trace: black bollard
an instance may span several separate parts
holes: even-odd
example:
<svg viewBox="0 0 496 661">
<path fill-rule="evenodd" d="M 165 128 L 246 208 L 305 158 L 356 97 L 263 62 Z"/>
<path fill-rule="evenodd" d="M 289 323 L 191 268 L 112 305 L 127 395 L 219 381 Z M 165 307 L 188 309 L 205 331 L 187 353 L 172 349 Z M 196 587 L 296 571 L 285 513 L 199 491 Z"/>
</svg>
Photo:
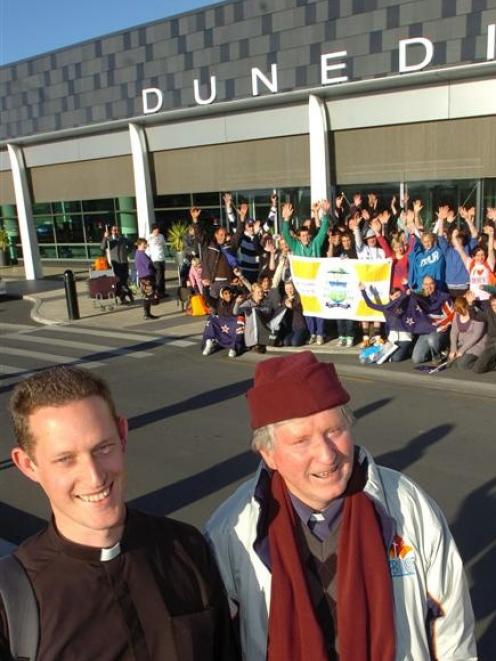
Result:
<svg viewBox="0 0 496 661">
<path fill-rule="evenodd" d="M 76 320 L 80 319 L 80 316 L 78 302 L 76 288 L 74 275 L 71 270 L 66 270 L 63 275 L 68 316 L 70 320 Z"/>
</svg>

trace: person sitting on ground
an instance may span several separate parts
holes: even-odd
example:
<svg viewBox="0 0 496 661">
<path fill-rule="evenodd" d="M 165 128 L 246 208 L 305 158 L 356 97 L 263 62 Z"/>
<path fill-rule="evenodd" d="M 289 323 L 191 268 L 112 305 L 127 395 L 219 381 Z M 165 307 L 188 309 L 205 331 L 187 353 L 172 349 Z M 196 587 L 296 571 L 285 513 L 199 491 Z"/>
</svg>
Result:
<svg viewBox="0 0 496 661">
<path fill-rule="evenodd" d="M 228 348 L 228 358 L 234 358 L 242 353 L 244 348 L 244 321 L 242 317 L 234 313 L 234 308 L 237 300 L 242 301 L 243 297 L 232 286 L 226 285 L 220 289 L 219 295 L 216 299 L 210 296 L 209 287 L 204 288 L 204 298 L 211 311 L 203 333 L 203 355 L 207 356 L 213 353 L 216 347 Z"/>
<path fill-rule="evenodd" d="M 321 220 L 321 224 L 315 237 L 312 239 L 308 228 L 302 227 L 299 231 L 299 235 L 298 239 L 292 238 L 289 228 L 289 222 L 293 214 L 293 206 L 289 203 L 284 204 L 282 211 L 283 223 L 282 234 L 292 253 L 297 256 L 312 257 L 320 257 L 330 222 L 329 213 L 331 206 L 329 200 L 323 200 L 317 203 L 316 211 Z M 324 345 L 324 319 L 310 316 L 306 316 L 306 321 L 309 332 L 309 344 L 317 343 L 319 345 Z"/>
<path fill-rule="evenodd" d="M 151 258 L 147 253 L 147 240 L 143 238 L 139 238 L 136 243 L 135 264 L 139 286 L 143 296 L 144 315 L 144 319 L 158 319 L 158 316 L 151 313 L 151 306 L 158 302 L 158 295 L 156 290 L 155 269 Z"/>
<path fill-rule="evenodd" d="M 19 601 L 6 611 L 6 603 L 0 598 L 0 658 L 13 658 L 2 653 L 16 637 L 16 631 L 24 643 L 33 632 L 38 632 L 38 649 L 29 658 L 51 661 L 86 660 L 187 659 L 191 661 L 230 661 L 237 658 L 223 585 L 209 548 L 200 532 L 190 525 L 168 518 L 141 512 L 125 504 L 126 465 L 125 460 L 129 422 L 119 414 L 108 386 L 103 379 L 87 370 L 71 365 L 64 365 L 38 372 L 15 385 L 10 402 L 16 444 L 11 453 L 12 461 L 24 476 L 41 487 L 50 502 L 51 514 L 46 528 L 24 541 L 12 554 L 27 576 L 36 605 L 30 618 L 20 602 L 23 595 L 19 589 Z M 19 619 L 8 623 L 8 612 Z"/>
<path fill-rule="evenodd" d="M 467 299 L 461 296 L 455 299 L 454 304 L 454 315 L 450 333 L 450 347 L 449 360 L 456 360 L 456 365 L 463 369 L 471 369 L 479 358 L 486 346 L 486 325 L 484 322 L 475 320 L 470 317 L 469 306 Z"/>
<path fill-rule="evenodd" d="M 244 300 L 240 297 L 237 298 L 233 311 L 235 315 L 243 314 L 245 317 L 245 323 L 244 338 L 246 347 L 253 350 L 258 353 L 265 353 L 271 332 L 268 324 L 273 314 L 273 307 L 270 301 L 267 300 L 259 283 L 253 283 L 251 287 L 251 292 L 250 297 Z"/>
<path fill-rule="evenodd" d="M 390 296 L 390 302 L 383 304 L 372 300 L 369 296 L 363 283 L 359 283 L 359 288 L 363 298 L 369 308 L 383 312 L 386 320 L 386 326 L 387 340 L 398 348 L 389 356 L 389 362 L 400 362 L 409 358 L 412 352 L 413 342 L 413 336 L 406 321 L 406 304 L 409 293 L 406 292 L 399 288 L 392 288 Z"/>
<path fill-rule="evenodd" d="M 484 322 L 487 327 L 486 346 L 472 366 L 472 370 L 476 373 L 481 374 L 496 369 L 496 294 L 491 294 L 484 309 L 474 307 L 475 297 L 474 293 L 470 291 L 466 293 L 466 298 L 469 304 L 469 311 L 470 317 L 476 321 Z M 490 290 L 495 290 L 492 286 Z"/>
<path fill-rule="evenodd" d="M 418 328 L 415 328 L 416 340 L 412 354 L 412 363 L 419 364 L 431 360 L 435 363 L 442 361 L 442 352 L 449 346 L 449 335 L 448 331 L 452 316 L 452 302 L 449 294 L 439 289 L 434 278 L 430 276 L 425 276 L 422 285 L 422 291 L 418 294 L 413 294 L 416 304 L 420 311 L 425 317 L 429 317 L 432 321 L 424 332 L 420 332 Z"/>
</svg>

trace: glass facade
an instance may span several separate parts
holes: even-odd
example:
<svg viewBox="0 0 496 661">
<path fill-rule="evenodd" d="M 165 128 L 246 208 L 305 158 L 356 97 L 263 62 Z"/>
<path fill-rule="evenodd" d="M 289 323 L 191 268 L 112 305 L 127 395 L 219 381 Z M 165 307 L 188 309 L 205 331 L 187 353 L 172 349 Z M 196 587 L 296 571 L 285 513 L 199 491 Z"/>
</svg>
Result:
<svg viewBox="0 0 496 661">
<path fill-rule="evenodd" d="M 59 260 L 92 260 L 101 254 L 100 245 L 106 226 L 118 225 L 124 235 L 133 241 L 137 238 L 137 220 L 135 197 L 117 197 L 97 200 L 61 201 L 33 204 L 33 218 L 42 259 Z M 496 178 L 480 180 L 452 180 L 417 182 L 412 183 L 386 182 L 381 184 L 336 186 L 335 191 L 344 193 L 347 204 L 352 205 L 354 193 L 361 193 L 366 203 L 366 193 L 376 192 L 382 204 L 389 204 L 394 195 L 399 200 L 400 193 L 407 193 L 411 200 L 419 198 L 423 201 L 422 217 L 427 228 L 435 219 L 437 207 L 449 203 L 456 209 L 462 205 L 476 206 L 478 227 L 482 226 L 486 208 L 496 206 Z M 223 225 L 227 224 L 222 198 L 223 192 L 207 192 L 154 196 L 156 220 L 165 236 L 171 224 L 176 221 L 190 222 L 189 209 L 193 206 L 201 207 L 203 219 L 218 219 Z M 271 194 L 277 193 L 280 204 L 291 202 L 295 210 L 294 217 L 297 225 L 308 216 L 310 207 L 310 190 L 307 186 L 294 188 L 246 190 L 231 191 L 235 205 L 248 202 L 250 217 L 265 221 L 269 212 Z M 0 226 L 7 230 L 10 240 L 10 255 L 13 260 L 22 253 L 16 209 L 14 205 L 0 205 Z"/>
</svg>

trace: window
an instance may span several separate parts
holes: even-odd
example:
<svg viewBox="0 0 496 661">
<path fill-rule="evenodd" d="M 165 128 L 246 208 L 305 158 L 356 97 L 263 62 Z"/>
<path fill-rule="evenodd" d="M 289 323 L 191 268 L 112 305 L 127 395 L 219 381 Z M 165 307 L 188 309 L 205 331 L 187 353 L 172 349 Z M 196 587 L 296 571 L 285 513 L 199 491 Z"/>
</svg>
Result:
<svg viewBox="0 0 496 661">
<path fill-rule="evenodd" d="M 54 243 L 55 239 L 53 229 L 53 223 L 51 217 L 41 217 L 37 218 L 34 218 L 34 224 L 39 244 Z"/>
<path fill-rule="evenodd" d="M 53 220 L 57 243 L 83 243 L 85 239 L 84 238 L 82 218 L 80 215 L 71 216 L 67 215 L 62 216 L 55 216 Z"/>
</svg>

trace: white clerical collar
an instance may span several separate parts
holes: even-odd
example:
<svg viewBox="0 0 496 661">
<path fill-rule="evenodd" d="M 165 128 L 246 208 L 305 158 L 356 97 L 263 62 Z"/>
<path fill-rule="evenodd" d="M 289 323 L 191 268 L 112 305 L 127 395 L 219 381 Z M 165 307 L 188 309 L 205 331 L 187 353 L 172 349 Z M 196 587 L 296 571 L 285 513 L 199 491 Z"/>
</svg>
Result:
<svg viewBox="0 0 496 661">
<path fill-rule="evenodd" d="M 121 551 L 120 542 L 117 542 L 115 545 L 109 548 L 104 548 L 100 550 L 100 561 L 105 562 L 109 561 L 119 556 Z"/>
</svg>

